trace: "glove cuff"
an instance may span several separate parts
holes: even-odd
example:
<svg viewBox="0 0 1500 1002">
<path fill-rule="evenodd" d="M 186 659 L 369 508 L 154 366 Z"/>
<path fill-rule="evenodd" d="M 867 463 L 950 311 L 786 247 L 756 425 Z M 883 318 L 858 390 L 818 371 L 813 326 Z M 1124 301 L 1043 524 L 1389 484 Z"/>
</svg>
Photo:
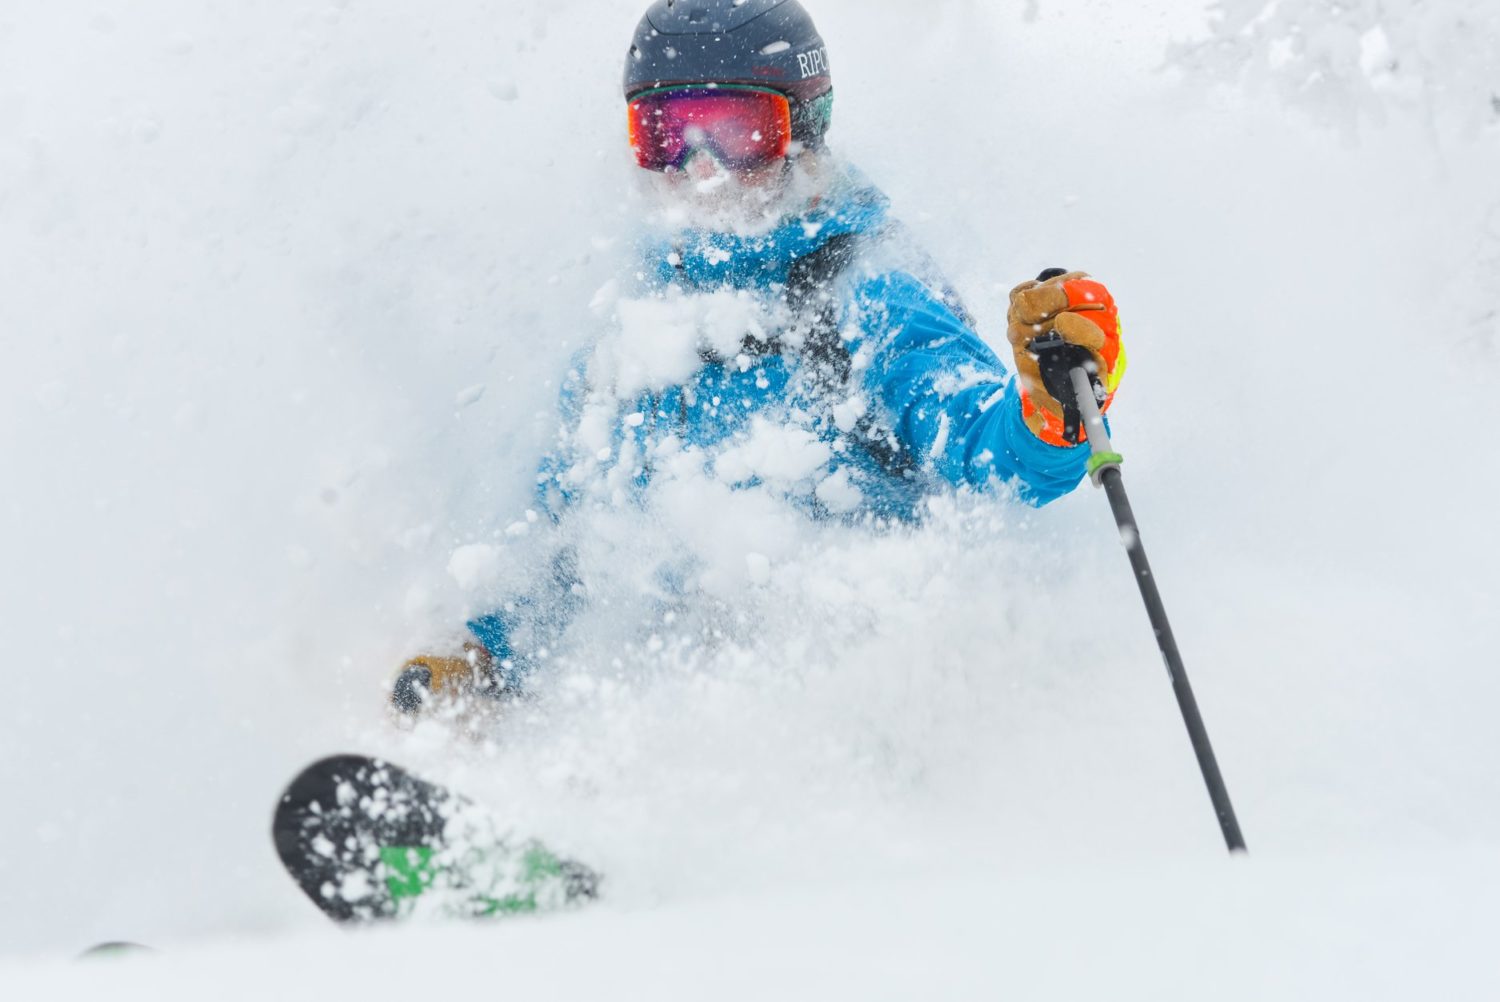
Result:
<svg viewBox="0 0 1500 1002">
<path fill-rule="evenodd" d="M 1079 429 L 1077 443 L 1069 442 L 1066 437 L 1064 419 L 1037 405 L 1029 391 L 1020 387 L 1020 402 L 1022 418 L 1029 430 L 1041 441 L 1052 446 L 1071 449 L 1087 443 L 1087 431 L 1083 428 Z M 1106 413 L 1115 396 L 1112 391 L 1100 407 L 1101 413 Z"/>
</svg>

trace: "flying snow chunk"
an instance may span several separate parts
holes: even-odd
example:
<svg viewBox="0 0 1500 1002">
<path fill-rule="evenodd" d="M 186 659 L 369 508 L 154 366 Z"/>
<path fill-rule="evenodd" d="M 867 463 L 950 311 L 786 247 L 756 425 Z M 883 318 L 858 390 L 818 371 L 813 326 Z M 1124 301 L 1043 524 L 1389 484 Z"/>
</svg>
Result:
<svg viewBox="0 0 1500 1002">
<path fill-rule="evenodd" d="M 745 558 L 749 579 L 755 585 L 765 585 L 769 583 L 771 578 L 771 564 L 769 558 L 759 553 L 748 553 Z"/>
<path fill-rule="evenodd" d="M 502 553 L 498 548 L 483 543 L 461 546 L 453 551 L 447 567 L 448 572 L 462 590 L 471 591 L 494 582 L 498 577 L 501 569 Z"/>
<path fill-rule="evenodd" d="M 615 306 L 621 298 L 620 282 L 616 279 L 610 279 L 600 286 L 591 298 L 589 305 L 589 310 L 599 316 L 607 315 Z"/>
<path fill-rule="evenodd" d="M 480 401 L 486 392 L 486 387 L 483 383 L 460 390 L 455 399 L 455 405 L 460 408 L 466 408 Z"/>
<path fill-rule="evenodd" d="M 374 892 L 374 886 L 368 875 L 362 871 L 356 870 L 346 875 L 343 879 L 338 890 L 339 897 L 346 902 L 355 903 L 369 898 Z"/>
<path fill-rule="evenodd" d="M 844 401 L 834 406 L 832 412 L 836 427 L 842 432 L 847 433 L 854 431 L 860 420 L 868 410 L 868 404 L 865 398 L 859 394 L 854 394 Z"/>
<path fill-rule="evenodd" d="M 715 464 L 715 473 L 722 482 L 733 484 L 746 482 L 757 478 L 773 484 L 790 485 L 808 478 L 827 465 L 832 455 L 830 447 L 811 432 L 796 426 L 774 424 L 762 418 L 755 418 L 748 436 L 739 444 L 721 453 Z"/>
<path fill-rule="evenodd" d="M 941 458 L 946 451 L 951 431 L 951 423 L 948 413 L 939 413 L 939 427 L 929 451 L 929 456 L 935 459 Z"/>
<path fill-rule="evenodd" d="M 861 490 L 851 482 L 847 470 L 840 469 L 829 476 L 816 488 L 815 496 L 833 514 L 844 514 L 857 510 L 865 500 Z"/>
<path fill-rule="evenodd" d="M 616 397 L 628 398 L 648 389 L 659 389 L 685 382 L 702 367 L 702 349 L 707 348 L 726 358 L 735 356 L 746 336 L 762 337 L 775 325 L 758 299 L 728 289 L 693 296 L 675 292 L 662 296 L 622 299 L 615 305 L 620 327 L 600 342 L 589 364 L 590 382 L 596 385 L 613 385 Z"/>
<path fill-rule="evenodd" d="M 432 540 L 435 530 L 431 523 L 423 523 L 400 532 L 395 538 L 396 544 L 408 552 L 417 551 L 427 546 Z"/>
</svg>

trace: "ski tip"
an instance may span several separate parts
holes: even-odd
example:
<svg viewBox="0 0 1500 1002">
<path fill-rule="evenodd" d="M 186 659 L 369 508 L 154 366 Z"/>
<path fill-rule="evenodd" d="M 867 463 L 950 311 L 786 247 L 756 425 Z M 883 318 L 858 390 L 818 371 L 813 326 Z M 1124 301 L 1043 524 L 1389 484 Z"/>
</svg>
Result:
<svg viewBox="0 0 1500 1002">
<path fill-rule="evenodd" d="M 344 753 L 325 756 L 303 767 L 288 785 L 283 799 L 297 790 L 310 784 L 325 785 L 329 778 L 336 775 L 348 775 L 359 771 L 389 765 L 385 760 L 371 756 L 349 753 Z"/>
<path fill-rule="evenodd" d="M 339 754 L 324 757 L 304 767 L 283 790 L 278 800 L 273 826 L 279 828 L 297 811 L 311 803 L 323 803 L 331 806 L 335 801 L 339 784 L 372 769 L 379 769 L 387 764 L 382 760 L 355 754 Z"/>
<path fill-rule="evenodd" d="M 362 770 L 379 763 L 369 757 L 351 754 L 339 754 L 324 757 L 309 764 L 299 771 L 283 790 L 278 798 L 272 818 L 272 837 L 279 856 L 287 867 L 294 867 L 304 851 L 303 842 L 306 836 L 301 823 L 304 816 L 318 805 L 333 806 L 337 801 L 337 788 L 342 778 L 355 776 Z"/>
</svg>

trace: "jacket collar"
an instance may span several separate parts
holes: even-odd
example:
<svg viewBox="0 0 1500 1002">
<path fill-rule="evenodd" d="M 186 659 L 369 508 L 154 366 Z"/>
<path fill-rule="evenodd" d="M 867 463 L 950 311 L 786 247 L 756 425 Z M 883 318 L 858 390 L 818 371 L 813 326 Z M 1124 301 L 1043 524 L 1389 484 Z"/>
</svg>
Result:
<svg viewBox="0 0 1500 1002">
<path fill-rule="evenodd" d="M 690 228 L 667 236 L 657 234 L 644 240 L 641 248 L 647 274 L 661 285 L 676 285 L 690 288 L 763 287 L 786 283 L 792 262 L 820 250 L 830 239 L 845 234 L 872 234 L 887 222 L 888 198 L 852 168 L 839 168 L 831 182 L 795 212 L 784 216 L 772 229 L 762 234 L 750 235 Z"/>
</svg>

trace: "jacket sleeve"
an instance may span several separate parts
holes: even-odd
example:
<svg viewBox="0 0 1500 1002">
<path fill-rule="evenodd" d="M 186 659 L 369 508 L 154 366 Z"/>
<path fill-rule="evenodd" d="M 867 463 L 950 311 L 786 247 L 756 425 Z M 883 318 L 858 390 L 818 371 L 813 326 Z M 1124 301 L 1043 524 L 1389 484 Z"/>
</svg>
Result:
<svg viewBox="0 0 1500 1002">
<path fill-rule="evenodd" d="M 866 395 L 875 403 L 899 442 L 924 466 L 954 485 L 984 489 L 996 482 L 1013 483 L 1021 499 L 1039 507 L 1072 491 L 1086 474 L 1088 447 L 1059 448 L 1040 441 L 1026 426 L 1021 415 L 1019 384 L 966 320 L 938 294 L 910 274 L 894 272 L 861 282 L 854 294 L 856 341 L 850 344 Z"/>
<path fill-rule="evenodd" d="M 555 439 L 538 464 L 535 480 L 534 501 L 538 509 L 555 522 L 576 499 L 578 487 L 572 482 L 571 473 L 579 459 L 577 438 L 587 393 L 586 379 L 587 349 L 573 356 L 560 388 L 557 407 L 558 424 Z"/>
</svg>

